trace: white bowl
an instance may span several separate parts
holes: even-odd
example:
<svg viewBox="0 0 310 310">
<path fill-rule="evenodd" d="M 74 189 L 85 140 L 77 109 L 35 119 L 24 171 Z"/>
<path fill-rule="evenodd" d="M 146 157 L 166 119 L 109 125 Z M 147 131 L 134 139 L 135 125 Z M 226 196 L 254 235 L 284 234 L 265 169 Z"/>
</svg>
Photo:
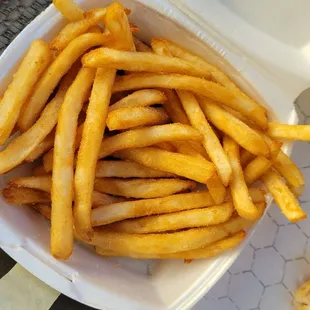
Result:
<svg viewBox="0 0 310 310">
<path fill-rule="evenodd" d="M 54 260 L 49 253 L 49 225 L 46 220 L 28 208 L 9 205 L 0 198 L 0 245 L 9 255 L 25 268 L 46 283 L 62 293 L 78 301 L 100 309 L 189 309 L 213 286 L 237 258 L 245 244 L 215 259 L 197 260 L 189 264 L 174 260 L 166 261 L 137 261 L 126 259 L 106 259 L 96 256 L 92 250 L 76 244 L 73 256 L 66 262 Z M 252 69 L 258 65 L 254 60 L 245 57 L 223 38 L 217 38 L 205 28 L 200 27 L 165 1 L 147 0 L 123 0 L 123 4 L 132 10 L 130 19 L 141 28 L 140 37 L 146 40 L 157 36 L 168 38 L 205 58 L 219 67 L 235 80 L 249 95 L 269 108 L 274 116 L 281 121 L 289 123 L 296 123 L 297 119 L 292 102 L 272 82 L 268 75 L 262 75 Z M 39 37 L 50 41 L 64 24 L 63 18 L 52 5 L 26 27 L 0 57 L 0 92 L 3 92 L 22 56 L 32 40 Z M 76 1 L 85 9 L 106 5 L 111 1 L 95 0 Z M 0 177 L 1 187 L 5 186 L 7 180 L 17 175 L 27 174 L 27 166 Z"/>
</svg>

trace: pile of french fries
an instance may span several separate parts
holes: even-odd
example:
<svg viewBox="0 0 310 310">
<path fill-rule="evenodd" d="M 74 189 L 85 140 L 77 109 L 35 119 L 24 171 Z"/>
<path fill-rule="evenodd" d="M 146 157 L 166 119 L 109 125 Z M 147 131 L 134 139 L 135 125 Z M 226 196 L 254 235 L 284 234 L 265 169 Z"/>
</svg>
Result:
<svg viewBox="0 0 310 310">
<path fill-rule="evenodd" d="M 140 29 L 128 20 L 130 11 L 117 2 L 103 8 L 98 8 L 85 12 L 70 0 L 54 0 L 55 5 L 69 22 L 49 44 L 37 39 L 33 42 L 3 95 L 0 106 L 0 143 L 6 147 L 0 152 L 0 173 L 5 173 L 24 163 L 34 162 L 33 176 L 12 179 L 3 191 L 3 197 L 8 203 L 28 205 L 51 221 L 51 253 L 57 259 L 68 259 L 73 251 L 74 239 L 94 246 L 96 253 L 105 256 L 125 256 L 139 259 L 162 258 L 198 259 L 218 255 L 242 242 L 246 235 L 245 230 L 263 215 L 266 206 L 265 187 L 273 197 L 285 216 L 294 223 L 307 217 L 297 200 L 304 186 L 303 175 L 289 157 L 281 151 L 282 140 L 310 140 L 310 126 L 293 126 L 268 122 L 266 109 L 249 97 L 226 75 L 210 63 L 166 39 L 153 38 L 148 46 L 132 35 Z M 21 134 L 9 139 L 17 130 Z"/>
</svg>

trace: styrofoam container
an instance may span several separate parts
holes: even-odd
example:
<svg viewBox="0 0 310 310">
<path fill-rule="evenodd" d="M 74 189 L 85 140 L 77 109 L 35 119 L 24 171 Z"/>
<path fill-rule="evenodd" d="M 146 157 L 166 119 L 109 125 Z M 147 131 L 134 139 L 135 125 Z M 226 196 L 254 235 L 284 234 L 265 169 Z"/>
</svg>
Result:
<svg viewBox="0 0 310 310">
<path fill-rule="evenodd" d="M 54 260 L 49 253 L 49 223 L 39 215 L 28 208 L 9 205 L 0 198 L 0 247 L 25 268 L 46 283 L 62 293 L 78 301 L 100 309 L 189 309 L 210 289 L 237 258 L 245 244 L 217 258 L 193 261 L 190 265 L 176 260 L 158 261 L 138 261 L 126 259 L 105 259 L 94 254 L 93 250 L 81 245 L 76 245 L 72 256 L 68 262 Z M 219 36 L 207 26 L 194 22 L 194 18 L 184 14 L 167 1 L 145 0 L 123 0 L 123 4 L 132 10 L 130 19 L 141 28 L 140 37 L 145 40 L 155 37 L 165 37 L 200 55 L 223 70 L 257 101 L 268 107 L 272 116 L 280 121 L 292 124 L 298 122 L 293 104 L 294 92 L 283 92 L 268 73 L 260 68 L 260 64 L 248 55 L 244 56 L 243 52 L 223 36 Z M 52 5 L 27 27 L 21 33 L 11 44 L 0 58 L 0 92 L 4 91 L 19 61 L 33 39 L 40 38 L 50 41 L 66 22 Z M 111 1 L 97 0 L 82 0 L 77 2 L 85 9 L 106 5 Z M 22 167 L 0 178 L 1 187 L 5 187 L 6 181 L 14 176 L 27 174 L 27 167 Z M 229 21 L 222 21 L 218 18 L 217 23 Z M 249 239 L 255 227 L 249 233 Z"/>
</svg>

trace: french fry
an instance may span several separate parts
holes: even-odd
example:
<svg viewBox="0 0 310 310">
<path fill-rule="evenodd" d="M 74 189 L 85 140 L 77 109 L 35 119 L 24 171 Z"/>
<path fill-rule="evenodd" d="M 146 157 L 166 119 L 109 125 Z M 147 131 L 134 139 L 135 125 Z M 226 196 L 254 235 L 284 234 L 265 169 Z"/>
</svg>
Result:
<svg viewBox="0 0 310 310">
<path fill-rule="evenodd" d="M 206 207 L 214 205 L 214 201 L 208 191 L 203 191 L 199 192 L 195 192 L 182 194 L 176 194 L 171 196 L 159 198 L 128 201 L 107 206 L 101 206 L 92 211 L 92 225 L 97 226 L 104 225 L 119 221 L 126 219 L 145 216 L 147 215 L 162 214 Z"/>
<path fill-rule="evenodd" d="M 92 194 L 97 160 L 101 141 L 104 133 L 107 113 L 111 95 L 111 91 L 115 76 L 115 70 L 106 69 L 98 69 L 97 71 L 92 90 L 83 131 L 81 143 L 78 154 L 75 175 L 75 196 L 74 215 L 76 229 L 81 237 L 86 240 L 91 240 L 92 236 L 92 229 L 90 219 Z"/>
<path fill-rule="evenodd" d="M 138 52 L 145 52 L 152 53 L 152 49 L 146 44 L 140 40 L 136 37 L 134 37 L 134 41 L 136 50 Z"/>
<path fill-rule="evenodd" d="M 266 193 L 263 189 L 259 188 L 249 188 L 249 194 L 253 203 L 255 203 L 257 207 L 259 203 L 265 203 L 266 201 L 266 196 L 265 198 Z M 230 190 L 229 192 L 228 190 L 225 199 L 225 201 L 232 201 L 232 198 Z"/>
<path fill-rule="evenodd" d="M 218 176 L 219 175 L 217 175 L 206 181 L 206 183 L 207 187 L 210 192 L 210 193 L 216 204 L 221 204 L 225 200 L 226 194 L 226 189 L 221 181 Z"/>
<path fill-rule="evenodd" d="M 228 222 L 213 226 L 200 228 L 194 228 L 186 230 L 161 234 L 129 234 L 111 231 L 108 228 L 102 227 L 95 230 L 94 237 L 91 243 L 92 244 L 101 248 L 104 250 L 110 250 L 112 249 L 117 252 L 122 251 L 127 253 L 136 252 L 134 253 L 153 254 L 175 253 L 182 251 L 187 251 L 207 246 L 228 236 L 243 230 L 250 222 L 239 217 L 236 217 L 229 220 Z"/>
<path fill-rule="evenodd" d="M 242 168 L 240 164 L 240 158 L 239 147 L 237 143 L 229 137 L 225 136 L 223 141 L 224 149 L 227 154 L 231 164 L 233 172 L 233 177 L 232 181 L 230 185 L 231 193 L 234 205 L 239 215 L 244 218 L 250 220 L 255 220 L 259 217 L 259 213 L 256 207 L 251 199 L 248 188 L 245 182 L 243 173 Z"/>
<path fill-rule="evenodd" d="M 113 69 L 127 70 L 133 72 L 150 72 L 159 73 L 163 72 L 168 73 L 173 73 L 184 74 L 191 76 L 209 78 L 210 74 L 204 70 L 194 66 L 191 63 L 184 60 L 141 52 L 137 53 L 136 52 L 120 51 L 103 47 L 91 51 L 82 57 L 82 64 L 87 67 L 96 68 L 105 67 Z"/>
<path fill-rule="evenodd" d="M 45 170 L 43 166 L 36 166 L 35 169 L 34 167 L 32 171 L 33 175 L 34 176 L 40 176 L 48 174 Z"/>
<path fill-rule="evenodd" d="M 219 106 L 210 100 L 206 98 L 200 97 L 199 99 L 200 105 L 208 120 L 212 123 L 219 129 L 236 141 L 240 145 L 251 153 L 257 155 L 268 156 L 270 151 L 268 145 L 260 134 Z"/>
<path fill-rule="evenodd" d="M 145 126 L 158 125 L 165 124 L 169 122 L 169 117 L 163 108 L 141 107 L 131 107 L 129 108 L 121 108 L 113 111 L 108 114 L 106 122 L 108 127 L 110 131 L 115 130 L 123 130 L 141 126 Z"/>
<path fill-rule="evenodd" d="M 43 156 L 43 165 L 46 172 L 51 172 L 53 167 L 54 149 L 53 147 L 50 151 Z M 82 137 L 84 125 L 82 123 L 77 129 L 75 139 L 75 146 L 74 144 L 75 151 L 79 148 Z"/>
<path fill-rule="evenodd" d="M 42 215 L 45 219 L 50 220 L 51 220 L 51 209 L 50 205 L 41 203 L 39 204 L 35 204 L 31 205 L 32 209 L 33 209 Z"/>
<path fill-rule="evenodd" d="M 248 151 L 244 149 L 243 148 L 240 152 L 240 162 L 242 167 L 244 167 L 250 163 L 255 157 L 255 155 L 254 155 Z"/>
<path fill-rule="evenodd" d="M 192 250 L 179 252 L 162 254 L 158 253 L 148 254 L 129 252 L 124 251 L 116 252 L 112 250 L 105 250 L 99 247 L 96 247 L 96 253 L 100 255 L 107 256 L 128 256 L 132 258 L 141 259 L 194 259 L 209 258 L 221 255 L 224 252 L 233 248 L 239 244 L 245 239 L 246 235 L 245 231 L 241 231 L 237 233 L 223 239 L 219 241 L 212 243 L 211 245 Z"/>
<path fill-rule="evenodd" d="M 163 103 L 167 101 L 167 98 L 164 92 L 158 90 L 152 89 L 145 89 L 143 90 L 139 90 L 123 98 L 109 107 L 109 113 L 117 109 L 124 108 L 138 107 L 142 107 L 149 106 L 154 104 Z"/>
<path fill-rule="evenodd" d="M 200 95 L 205 96 L 212 100 L 216 101 L 237 111 L 248 117 L 251 120 L 256 121 L 260 121 L 261 125 L 265 127 L 267 120 L 264 110 L 254 102 L 245 100 L 235 94 L 235 92 L 218 84 L 201 78 L 184 75 L 174 74 L 137 73 L 124 76 L 118 77 L 113 87 L 113 92 L 115 92 L 145 88 L 159 88 L 178 89 L 190 91 Z"/>
<path fill-rule="evenodd" d="M 305 183 L 305 180 L 303 175 L 301 171 L 291 159 L 281 150 L 280 150 L 276 156 L 272 156 L 272 162 L 274 167 L 287 181 L 289 185 L 296 188 L 303 187 Z"/>
<path fill-rule="evenodd" d="M 163 171 L 157 170 L 132 162 L 121 161 L 103 160 L 97 162 L 95 177 L 100 178 L 110 177 L 123 178 L 164 178 L 173 177 L 174 175 Z"/>
<path fill-rule="evenodd" d="M 80 20 L 84 18 L 83 13 L 84 15 L 84 11 L 72 0 L 53 0 L 53 3 L 54 5 L 57 9 L 67 20 L 71 21 L 71 22 Z"/>
<path fill-rule="evenodd" d="M 55 130 L 52 130 L 45 138 L 42 142 L 38 144 L 36 148 L 26 157 L 25 161 L 28 162 L 32 162 L 39 158 L 40 157 L 45 153 L 50 150 L 54 146 L 55 134 Z"/>
<path fill-rule="evenodd" d="M 99 154 L 99 158 L 103 158 L 120 150 L 132 148 L 139 148 L 163 142 L 183 140 L 200 140 L 202 137 L 200 133 L 192 127 L 185 125 L 174 123 L 176 124 L 170 124 L 154 126 L 150 127 L 133 129 L 108 138 L 104 139 L 101 144 Z"/>
<path fill-rule="evenodd" d="M 183 211 L 175 213 L 162 214 L 127 220 L 109 225 L 108 227 L 114 231 L 129 233 L 140 233 L 138 234 L 154 233 L 179 230 L 196 227 L 205 227 L 222 223 L 228 221 L 234 211 L 233 204 L 229 202 L 209 207 Z"/>
<path fill-rule="evenodd" d="M 208 155 L 214 164 L 217 170 L 217 172 L 224 186 L 228 185 L 232 178 L 232 169 L 230 163 L 226 154 L 223 149 L 222 145 L 211 127 L 205 117 L 194 95 L 189 92 L 185 91 L 177 91 L 178 95 L 185 111 L 190 121 L 191 125 L 203 135 L 203 140 L 202 142 Z"/>
<path fill-rule="evenodd" d="M 134 161 L 146 166 L 156 169 L 172 173 L 204 184 L 217 173 L 214 165 L 210 162 L 202 158 L 200 158 L 182 154 L 174 153 L 152 147 L 144 147 L 146 148 L 134 149 L 129 149 L 116 152 L 114 155 L 119 158 Z"/>
<path fill-rule="evenodd" d="M 309 295 L 310 289 L 310 281 L 307 281 L 301 285 L 295 292 L 294 297 L 294 309 L 297 310 L 305 310 L 309 309 L 310 301 L 310 293 Z"/>
<path fill-rule="evenodd" d="M 28 188 L 10 187 L 6 188 L 4 188 L 2 193 L 4 198 L 8 203 L 15 204 L 26 204 L 39 203 L 43 203 L 50 202 L 50 194 L 42 191 Z"/>
<path fill-rule="evenodd" d="M 47 175 L 24 177 L 13 179 L 8 182 L 8 186 L 11 187 L 22 187 L 35 189 L 50 193 L 51 191 L 51 186 L 52 184 L 51 179 L 51 175 L 47 174 Z"/>
<path fill-rule="evenodd" d="M 71 84 L 75 76 L 72 70 L 62 81 L 60 84 L 60 88 L 55 96 L 47 105 L 43 111 L 38 121 L 28 130 L 21 135 L 12 140 L 5 150 L 0 152 L 0 173 L 2 174 L 6 172 L 19 165 L 37 146 L 52 130 L 55 126 L 57 122 L 59 110 L 64 98 L 65 94 L 67 90 Z"/>
<path fill-rule="evenodd" d="M 40 40 L 34 40 L 19 67 L 14 75 L 12 80 L 6 91 L 4 92 L 0 107 L 0 145 L 4 145 L 10 136 L 19 116 L 23 106 L 31 93 L 35 84 L 36 84 L 43 72 L 50 63 L 52 59 L 52 56 L 47 44 Z"/>
<path fill-rule="evenodd" d="M 158 143 L 154 145 L 155 147 L 168 151 L 172 152 L 176 152 L 176 148 L 172 143 L 168 142 L 160 142 L 162 143 Z"/>
<path fill-rule="evenodd" d="M 84 102 L 88 99 L 95 75 L 96 70 L 82 67 L 76 78 L 67 92 L 59 113 L 58 121 L 55 138 L 52 179 L 52 195 L 51 238 L 51 252 L 54 257 L 60 259 L 67 259 L 71 256 L 73 249 L 73 226 L 72 211 L 73 191 L 74 169 L 73 165 L 74 160 L 75 142 L 76 134 L 78 123 L 78 117 Z"/>
<path fill-rule="evenodd" d="M 308 125 L 292 125 L 276 123 L 269 123 L 268 135 L 273 138 L 278 139 L 291 140 L 310 141 L 310 126 Z"/>
<path fill-rule="evenodd" d="M 25 131 L 33 125 L 39 116 L 44 106 L 50 95 L 55 88 L 62 76 L 69 70 L 72 65 L 84 52 L 92 47 L 104 44 L 108 39 L 107 35 L 95 33 L 87 33 L 77 38 L 71 42 L 53 62 L 45 72 L 37 84 L 33 93 L 24 107 L 18 121 L 18 125 L 21 130 Z"/>
<path fill-rule="evenodd" d="M 299 198 L 302 194 L 304 190 L 304 185 L 298 186 L 300 187 L 295 187 L 287 183 L 287 185 L 292 192 L 295 196 L 297 198 Z"/>
<path fill-rule="evenodd" d="M 280 175 L 273 169 L 272 169 L 265 173 L 261 178 L 263 182 L 273 197 L 275 201 L 283 213 L 290 221 L 295 222 L 306 218 L 307 214 L 303 211 L 298 202 L 295 196 L 286 185 L 283 181 Z"/>
<path fill-rule="evenodd" d="M 229 89 L 238 97 L 243 101 L 245 105 L 254 107 L 257 114 L 250 119 L 258 125 L 263 129 L 267 129 L 268 125 L 267 123 L 266 110 L 263 106 L 259 105 L 244 93 L 226 74 L 197 55 L 193 54 L 172 42 L 165 39 L 157 38 L 152 40 L 152 46 L 155 40 L 163 42 L 167 47 L 173 56 L 182 59 L 186 60 L 197 66 L 204 69 L 205 71 L 210 72 L 212 80 Z"/>
<path fill-rule="evenodd" d="M 129 198 L 155 198 L 168 196 L 173 194 L 187 190 L 193 189 L 196 187 L 196 183 L 188 180 L 175 179 L 146 179 L 148 180 L 140 179 L 119 179 L 101 178 L 95 180 L 94 189 L 100 192 L 117 196 L 121 196 Z"/>
<path fill-rule="evenodd" d="M 247 185 L 250 185 L 256 181 L 260 179 L 261 176 L 269 170 L 272 165 L 272 164 L 269 160 L 264 157 L 260 156 L 258 156 L 250 162 L 244 169 L 244 178 Z"/>
</svg>

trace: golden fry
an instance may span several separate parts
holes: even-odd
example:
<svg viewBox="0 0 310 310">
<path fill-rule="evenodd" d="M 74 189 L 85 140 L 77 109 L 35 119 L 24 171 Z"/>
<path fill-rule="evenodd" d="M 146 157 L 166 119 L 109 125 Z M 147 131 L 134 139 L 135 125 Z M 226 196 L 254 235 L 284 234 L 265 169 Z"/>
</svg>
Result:
<svg viewBox="0 0 310 310">
<path fill-rule="evenodd" d="M 72 203 L 73 199 L 74 161 L 75 141 L 78 122 L 78 117 L 84 102 L 88 99 L 95 75 L 95 69 L 81 68 L 76 78 L 67 92 L 59 113 L 58 121 L 55 138 L 52 179 L 52 195 L 51 238 L 51 252 L 54 257 L 60 259 L 68 259 L 73 251 L 73 232 Z"/>
<path fill-rule="evenodd" d="M 286 185 L 283 181 L 280 175 L 273 169 L 271 169 L 266 173 L 262 176 L 262 180 L 265 185 L 273 197 L 275 201 L 283 213 L 290 221 L 295 222 L 306 218 L 307 214 L 303 211 L 298 202 L 295 196 Z"/>
<path fill-rule="evenodd" d="M 176 152 L 176 147 L 170 142 L 160 142 L 162 143 L 158 143 L 154 145 L 155 147 L 168 151 L 172 152 Z"/>
<path fill-rule="evenodd" d="M 257 207 L 259 203 L 265 203 L 266 201 L 266 196 L 265 198 L 266 193 L 263 189 L 259 188 L 249 188 L 249 194 L 253 203 L 255 203 Z M 225 198 L 225 201 L 232 201 L 232 199 L 230 191 L 228 191 Z"/>
<path fill-rule="evenodd" d="M 240 152 L 240 162 L 242 167 L 244 167 L 250 163 L 255 157 L 255 155 L 254 155 L 248 151 L 244 149 L 243 148 Z"/>
<path fill-rule="evenodd" d="M 211 101 L 206 98 L 200 97 L 200 103 L 201 107 L 205 114 L 208 120 L 212 123 L 219 129 L 236 141 L 240 145 L 251 153 L 257 155 L 268 156 L 270 151 L 268 145 L 260 134 L 238 119 L 222 108 L 218 105 Z"/>
<path fill-rule="evenodd" d="M 158 125 L 165 124 L 169 122 L 169 118 L 167 114 L 163 108 L 141 107 L 132 107 L 128 108 L 121 108 L 113 111 L 108 114 L 106 122 L 108 127 L 110 131 L 117 130 L 123 130 L 141 126 L 145 126 Z"/>
<path fill-rule="evenodd" d="M 103 158 L 117 151 L 126 149 L 139 148 L 163 142 L 183 140 L 199 140 L 202 138 L 200 133 L 192 127 L 176 123 L 174 124 L 161 125 L 143 128 L 133 129 L 108 138 L 104 139 L 101 144 L 99 154 L 99 158 Z"/>
<path fill-rule="evenodd" d="M 18 187 L 32 188 L 33 189 L 39 190 L 50 193 L 51 191 L 51 184 L 52 186 L 51 175 L 45 175 L 28 177 L 24 177 L 13 179 L 9 181 L 8 186 L 13 187 L 13 186 Z"/>
<path fill-rule="evenodd" d="M 102 206 L 92 211 L 92 225 L 97 226 L 104 225 L 126 219 L 156 214 L 162 214 L 206 207 L 214 205 L 213 199 L 208 191 L 202 191 L 200 192 L 195 192 L 183 194 L 178 194 L 166 197 L 150 199 L 146 199 L 131 201 L 127 201 L 120 203 L 107 206 Z"/>
<path fill-rule="evenodd" d="M 80 20 L 84 18 L 83 13 L 85 12 L 72 0 L 53 0 L 53 3 L 54 5 L 61 14 L 68 20 L 72 22 L 72 21 L 76 21 Z"/>
<path fill-rule="evenodd" d="M 268 135 L 273 138 L 278 139 L 293 140 L 310 141 L 310 126 L 308 125 L 292 125 L 276 123 L 269 123 Z"/>
<path fill-rule="evenodd" d="M 94 237 L 91 243 L 96 246 L 101 248 L 104 250 L 112 250 L 116 252 L 122 251 L 122 252 L 130 255 L 130 252 L 147 254 L 170 253 L 174 253 L 182 251 L 188 251 L 199 248 L 205 247 L 230 235 L 239 232 L 249 225 L 249 221 L 243 219 L 239 217 L 236 217 L 229 220 L 228 222 L 213 226 L 201 228 L 194 228 L 175 232 L 160 234 L 130 234 L 114 232 L 105 227 L 99 228 L 95 230 Z"/>
<path fill-rule="evenodd" d="M 4 188 L 2 193 L 4 198 L 8 203 L 15 204 L 24 204 L 41 203 L 50 202 L 50 194 L 42 191 L 29 188 L 9 187 L 8 188 Z"/>
<path fill-rule="evenodd" d="M 50 95 L 55 88 L 61 78 L 70 68 L 75 61 L 88 49 L 95 46 L 102 45 L 107 41 L 108 37 L 104 34 L 88 33 L 77 38 L 70 43 L 54 61 L 45 72 L 37 84 L 32 96 L 30 97 L 23 110 L 18 121 L 19 128 L 23 131 L 25 131 L 33 125 L 39 116 L 44 106 Z"/>
<path fill-rule="evenodd" d="M 51 209 L 50 205 L 46 204 L 45 204 L 39 203 L 41 204 L 35 204 L 31 205 L 32 208 L 43 216 L 45 219 L 50 220 L 51 220 Z"/>
<path fill-rule="evenodd" d="M 221 204 L 225 200 L 226 194 L 226 189 L 225 187 L 217 175 L 206 181 L 206 183 L 207 187 L 210 192 L 210 193 L 216 204 Z"/>
<path fill-rule="evenodd" d="M 176 193 L 195 188 L 196 187 L 196 183 L 192 181 L 173 178 L 174 179 L 146 179 L 148 180 L 140 179 L 119 179 L 101 178 L 95 180 L 94 189 L 100 192 L 117 196 L 123 196 L 129 198 L 155 198 L 168 196 Z"/>
<path fill-rule="evenodd" d="M 114 155 L 122 159 L 126 159 L 137 162 L 146 166 L 156 169 L 172 173 L 204 184 L 217 173 L 214 164 L 202 158 L 200 158 L 182 154 L 174 153 L 152 147 L 144 147 L 146 148 L 134 149 L 129 149 L 116 152 Z"/>
<path fill-rule="evenodd" d="M 260 156 L 258 156 L 249 163 L 244 169 L 244 176 L 245 182 L 249 185 L 260 179 L 261 176 L 269 170 L 272 165 L 272 164 L 269 160 L 264 157 Z"/>
<path fill-rule="evenodd" d="M 209 258 L 221 255 L 224 252 L 233 248 L 239 244 L 245 239 L 246 235 L 245 231 L 241 231 L 237 233 L 223 239 L 215 242 L 210 245 L 195 249 L 187 251 L 178 252 L 172 253 L 164 253 L 166 254 L 156 253 L 151 254 L 137 253 L 124 251 L 116 252 L 112 250 L 106 250 L 96 247 L 96 253 L 100 255 L 107 256 L 125 256 L 138 259 L 196 259 Z"/>
<path fill-rule="evenodd" d="M 31 93 L 35 84 L 36 84 L 43 72 L 52 60 L 52 56 L 47 44 L 40 40 L 35 40 L 31 45 L 20 65 L 13 77 L 12 81 L 5 92 L 4 92 L 0 107 L 0 145 L 4 145 L 10 136 L 19 116 L 23 106 Z"/>
<path fill-rule="evenodd" d="M 138 52 L 145 52 L 152 53 L 152 49 L 146 44 L 140 40 L 138 38 L 134 37 L 134 41 L 136 50 Z"/>
<path fill-rule="evenodd" d="M 233 177 L 232 181 L 230 185 L 231 193 L 234 205 L 237 211 L 240 216 L 249 220 L 255 220 L 259 217 L 259 213 L 256 207 L 250 197 L 248 188 L 245 182 L 243 173 L 242 168 L 240 164 L 240 160 L 239 147 L 237 143 L 229 137 L 225 136 L 223 141 L 224 149 L 227 154 L 231 164 L 233 172 Z"/>
<path fill-rule="evenodd" d="M 137 233 L 141 234 L 162 232 L 169 231 L 176 231 L 178 230 L 196 227 L 205 227 L 222 223 L 228 221 L 234 211 L 233 204 L 229 202 L 209 207 L 183 211 L 175 213 L 162 214 L 127 220 L 109 225 L 109 228 L 115 231 L 130 233 Z"/>
<path fill-rule="evenodd" d="M 32 170 L 33 176 L 40 176 L 48 174 L 45 170 L 43 166 L 37 166 Z"/>
<path fill-rule="evenodd" d="M 146 89 L 142 90 L 139 90 L 123 98 L 114 104 L 109 107 L 109 113 L 117 109 L 123 108 L 138 107 L 142 107 L 149 106 L 154 104 L 163 103 L 167 101 L 167 98 L 164 92 L 158 90 L 152 89 Z"/>
<path fill-rule="evenodd" d="M 98 69 L 97 71 L 92 90 L 83 131 L 81 143 L 78 154 L 75 175 L 75 196 L 76 194 L 74 209 L 75 226 L 78 233 L 84 240 L 91 240 L 92 234 L 92 229 L 90 219 L 92 196 L 96 165 L 101 141 L 105 130 L 106 118 L 111 95 L 111 91 L 115 76 L 115 70 Z"/>
</svg>

